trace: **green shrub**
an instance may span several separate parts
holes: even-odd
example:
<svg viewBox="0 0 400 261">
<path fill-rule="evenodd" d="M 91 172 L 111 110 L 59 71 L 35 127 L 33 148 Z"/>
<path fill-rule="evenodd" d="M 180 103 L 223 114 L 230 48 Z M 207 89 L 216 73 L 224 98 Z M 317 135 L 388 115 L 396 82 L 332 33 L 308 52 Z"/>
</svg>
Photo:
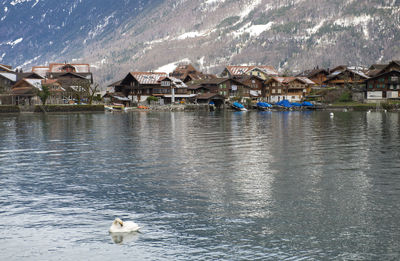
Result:
<svg viewBox="0 0 400 261">
<path fill-rule="evenodd" d="M 146 99 L 149 105 L 150 105 L 152 101 L 158 101 L 158 98 L 153 96 L 148 96 L 150 97 L 146 97 L 148 98 Z"/>
<path fill-rule="evenodd" d="M 34 112 L 84 112 L 97 112 L 104 111 L 104 105 L 36 105 L 35 108 Z"/>
<path fill-rule="evenodd" d="M 337 101 L 342 102 L 347 102 L 352 101 L 352 96 L 351 92 L 345 91 L 347 92 L 343 92 L 339 98 L 339 100 Z"/>
<path fill-rule="evenodd" d="M 20 112 L 20 110 L 18 106 L 8 105 L 1 105 L 0 108 L 0 113 L 16 113 Z"/>
</svg>

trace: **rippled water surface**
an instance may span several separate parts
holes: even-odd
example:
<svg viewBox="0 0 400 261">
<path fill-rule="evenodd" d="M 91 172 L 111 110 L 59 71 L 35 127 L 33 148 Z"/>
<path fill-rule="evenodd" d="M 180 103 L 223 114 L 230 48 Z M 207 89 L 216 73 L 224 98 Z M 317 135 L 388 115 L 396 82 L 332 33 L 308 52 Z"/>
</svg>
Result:
<svg viewBox="0 0 400 261">
<path fill-rule="evenodd" d="M 295 260 L 400 260 L 400 113 L 336 112 L 334 118 L 329 118 L 329 112 L 253 112 L 245 113 L 221 112 L 217 113 L 153 113 L 40 115 L 36 114 L 0 115 L 0 260 Z M 142 233 L 118 236 L 108 234 L 108 228 L 116 216 L 137 222 L 142 227 Z"/>
</svg>

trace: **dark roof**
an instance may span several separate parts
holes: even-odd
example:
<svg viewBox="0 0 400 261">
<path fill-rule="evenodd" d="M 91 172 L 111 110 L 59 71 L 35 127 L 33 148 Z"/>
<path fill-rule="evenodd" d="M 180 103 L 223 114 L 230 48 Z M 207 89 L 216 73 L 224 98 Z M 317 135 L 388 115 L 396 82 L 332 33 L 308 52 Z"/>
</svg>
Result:
<svg viewBox="0 0 400 261">
<path fill-rule="evenodd" d="M 381 70 L 385 68 L 388 64 L 373 64 L 368 68 L 371 70 Z"/>
<path fill-rule="evenodd" d="M 16 73 L 17 77 L 17 82 L 22 79 L 26 78 L 43 79 L 45 78 L 36 73 L 32 72 L 26 72 L 24 73 L 18 72 Z"/>
<path fill-rule="evenodd" d="M 391 73 L 396 72 L 400 75 L 400 71 L 394 70 L 393 71 L 389 71 L 382 73 L 379 74 L 371 77 L 368 79 L 366 80 L 373 80 L 379 78 L 383 76 Z"/>
<path fill-rule="evenodd" d="M 92 76 L 92 73 L 84 73 L 68 72 L 49 72 L 46 74 L 53 77 L 54 78 L 58 78 L 67 75 L 72 75 L 78 77 L 78 78 L 87 79 L 86 77 L 88 76 Z"/>
<path fill-rule="evenodd" d="M 122 80 L 119 80 L 119 81 L 112 83 L 106 87 L 112 87 L 121 85 Z"/>
<path fill-rule="evenodd" d="M 35 93 L 34 88 L 32 87 L 15 87 L 17 88 L 13 88 L 11 92 L 14 95 L 34 95 Z"/>
</svg>

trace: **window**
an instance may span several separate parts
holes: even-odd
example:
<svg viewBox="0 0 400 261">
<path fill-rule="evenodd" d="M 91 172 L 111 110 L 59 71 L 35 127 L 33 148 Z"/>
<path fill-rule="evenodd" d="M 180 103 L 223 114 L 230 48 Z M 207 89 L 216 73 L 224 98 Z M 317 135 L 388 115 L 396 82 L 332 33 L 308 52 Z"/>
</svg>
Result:
<svg viewBox="0 0 400 261">
<path fill-rule="evenodd" d="M 382 82 L 380 83 L 384 82 L 384 78 L 380 78 L 378 81 L 378 82 Z"/>
<path fill-rule="evenodd" d="M 373 84 L 369 84 L 369 88 L 372 89 L 373 89 Z"/>
<path fill-rule="evenodd" d="M 392 82 L 398 82 L 399 79 L 398 76 L 392 76 L 391 79 Z"/>
</svg>

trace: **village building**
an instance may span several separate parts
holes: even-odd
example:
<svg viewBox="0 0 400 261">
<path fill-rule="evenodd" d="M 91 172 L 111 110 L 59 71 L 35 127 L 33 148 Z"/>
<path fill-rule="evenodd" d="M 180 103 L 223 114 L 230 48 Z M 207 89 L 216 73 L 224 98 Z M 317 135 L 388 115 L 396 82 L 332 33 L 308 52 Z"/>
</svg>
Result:
<svg viewBox="0 0 400 261">
<path fill-rule="evenodd" d="M 367 72 L 366 73 L 369 77 L 373 77 L 379 74 L 380 74 L 380 72 L 389 64 L 374 64 L 369 67 Z"/>
<path fill-rule="evenodd" d="M 91 73 L 89 64 L 60 63 L 51 63 L 47 66 L 36 66 L 32 67 L 32 72 L 46 79 L 53 80 L 54 84 L 56 81 L 61 87 L 58 92 L 63 90 L 62 94 L 64 103 L 76 103 L 87 102 L 88 100 L 90 86 L 94 83 L 92 71 Z"/>
<path fill-rule="evenodd" d="M 38 92 L 42 90 L 42 80 L 40 79 L 31 79 L 25 78 L 21 80 L 20 80 L 13 86 L 11 91 L 12 99 L 12 104 L 17 105 L 32 105 L 39 104 L 40 100 L 37 94 Z"/>
<path fill-rule="evenodd" d="M 41 82 L 43 89 L 43 86 L 47 86 L 49 90 L 50 94 L 50 95 L 47 99 L 46 103 L 49 104 L 62 104 L 66 103 L 65 91 L 66 91 L 58 81 L 57 79 L 43 79 Z"/>
<path fill-rule="evenodd" d="M 239 98 L 250 98 L 250 86 L 247 85 L 235 79 L 223 78 L 214 78 L 216 79 L 201 80 L 192 82 L 188 87 L 189 91 L 194 94 L 216 93 L 222 96 L 226 99 Z"/>
<path fill-rule="evenodd" d="M 237 80 L 250 87 L 250 97 L 252 100 L 259 101 L 266 97 L 268 91 L 264 83 L 265 81 L 261 78 L 257 76 L 253 75 L 246 75 Z"/>
<path fill-rule="evenodd" d="M 345 70 L 339 70 L 337 68 L 334 72 L 327 76 L 327 78 L 324 82 L 325 85 L 332 87 L 340 87 L 357 88 L 363 85 L 364 81 L 369 78 L 365 73 L 364 70 L 361 70 L 354 67 L 347 67 L 343 69 Z"/>
<path fill-rule="evenodd" d="M 185 65 L 181 65 L 177 66 L 173 72 L 168 75 L 170 76 L 179 79 L 185 83 L 187 83 L 193 81 L 205 79 L 211 79 L 216 78 L 216 76 L 212 74 L 205 74 L 201 72 L 196 70 L 194 66 L 192 64 L 189 64 Z"/>
<path fill-rule="evenodd" d="M 167 73 L 153 72 L 130 72 L 123 80 L 122 78 L 120 85 L 116 87 L 115 92 L 122 92 L 126 97 L 130 97 L 133 102 L 141 102 L 145 101 L 149 96 L 153 96 L 153 89 L 160 89 L 161 86 L 160 79 L 167 77 Z"/>
<path fill-rule="evenodd" d="M 131 99 L 127 97 L 121 92 L 109 92 L 107 91 L 102 97 L 106 105 L 107 104 L 121 104 L 127 107 L 131 106 Z"/>
<path fill-rule="evenodd" d="M 274 76 L 278 76 L 278 72 L 276 71 L 274 67 L 265 65 L 261 65 L 257 66 L 226 66 L 222 73 L 221 72 L 221 77 L 238 79 L 243 77 L 247 75 L 253 75 L 265 80 L 269 79 L 269 78 Z"/>
<path fill-rule="evenodd" d="M 267 98 L 267 101 L 273 103 L 278 102 L 284 100 L 288 100 L 291 102 L 299 102 L 303 100 L 310 92 L 312 86 L 316 84 L 309 79 L 305 77 L 273 77 L 266 82 L 267 87 L 269 91 Z"/>
<path fill-rule="evenodd" d="M 370 78 L 365 81 L 366 96 L 367 100 L 372 100 L 393 99 L 399 99 L 400 95 L 399 96 L 400 84 L 400 70 L 393 70 L 387 71 L 383 70 L 382 69 L 383 73 Z"/>
<path fill-rule="evenodd" d="M 221 108 L 224 105 L 225 97 L 217 93 L 201 93 L 196 96 L 195 101 L 198 104 L 212 104 L 216 106 L 217 108 Z"/>
<path fill-rule="evenodd" d="M 307 70 L 295 76 L 300 77 L 305 77 L 309 79 L 314 82 L 316 86 L 320 87 L 324 87 L 324 83 L 327 79 L 327 77 L 329 74 L 328 70 L 324 69 L 321 69 L 317 67 L 311 70 Z"/>
<path fill-rule="evenodd" d="M 188 101 L 192 101 L 196 95 L 189 93 L 187 85 L 181 80 L 174 77 L 169 76 L 160 79 L 160 87 L 153 89 L 153 96 L 158 97 L 161 104 L 168 104 L 177 102 L 184 103 Z"/>
</svg>

